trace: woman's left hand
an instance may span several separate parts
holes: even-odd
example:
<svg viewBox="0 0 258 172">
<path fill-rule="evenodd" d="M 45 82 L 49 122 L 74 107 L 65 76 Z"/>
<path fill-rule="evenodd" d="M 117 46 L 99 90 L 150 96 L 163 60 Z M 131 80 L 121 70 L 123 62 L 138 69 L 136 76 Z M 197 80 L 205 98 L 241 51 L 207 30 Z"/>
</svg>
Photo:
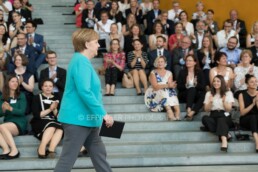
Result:
<svg viewBox="0 0 258 172">
<path fill-rule="evenodd" d="M 111 127 L 112 127 L 112 126 L 114 122 L 113 117 L 107 114 L 104 116 L 105 123 L 108 128 Z"/>
</svg>

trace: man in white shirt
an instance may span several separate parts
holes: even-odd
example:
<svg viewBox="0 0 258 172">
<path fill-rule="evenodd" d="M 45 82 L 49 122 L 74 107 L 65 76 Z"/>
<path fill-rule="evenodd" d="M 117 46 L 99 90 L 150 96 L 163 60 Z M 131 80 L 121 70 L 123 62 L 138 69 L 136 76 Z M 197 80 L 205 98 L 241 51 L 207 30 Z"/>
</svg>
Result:
<svg viewBox="0 0 258 172">
<path fill-rule="evenodd" d="M 101 20 L 97 22 L 94 26 L 94 30 L 99 34 L 99 39 L 100 49 L 104 49 L 105 52 L 106 50 L 105 40 L 109 37 L 109 36 L 111 24 L 115 22 L 114 21 L 109 19 L 108 17 L 108 13 L 106 11 L 102 11 L 101 14 Z"/>
<path fill-rule="evenodd" d="M 8 21 L 8 18 L 9 12 L 13 10 L 13 8 L 11 2 L 10 2 L 7 0 L 0 0 L 0 8 L 4 13 L 4 21 Z"/>
<path fill-rule="evenodd" d="M 233 22 L 232 24 L 231 20 L 226 20 L 224 23 L 224 29 L 218 32 L 217 33 L 215 38 L 215 42 L 217 47 L 220 48 L 226 47 L 228 42 L 229 38 L 233 36 L 236 36 L 238 39 L 239 41 L 239 37 L 237 32 L 233 30 Z M 237 47 L 239 47 L 239 43 L 238 41 Z"/>
<path fill-rule="evenodd" d="M 194 34 L 193 36 L 192 34 L 192 42 L 194 46 L 194 48 L 198 50 L 201 49 L 202 45 L 202 41 L 204 36 L 205 36 L 205 24 L 204 22 L 200 20 L 200 22 L 199 20 L 196 24 L 196 30 L 197 30 Z"/>
<path fill-rule="evenodd" d="M 180 9 L 180 5 L 178 1 L 173 1 L 172 5 L 173 3 L 173 9 L 169 10 L 168 13 L 168 19 L 174 21 L 176 24 L 179 20 L 179 15 L 181 11 L 182 11 L 184 10 Z"/>
</svg>

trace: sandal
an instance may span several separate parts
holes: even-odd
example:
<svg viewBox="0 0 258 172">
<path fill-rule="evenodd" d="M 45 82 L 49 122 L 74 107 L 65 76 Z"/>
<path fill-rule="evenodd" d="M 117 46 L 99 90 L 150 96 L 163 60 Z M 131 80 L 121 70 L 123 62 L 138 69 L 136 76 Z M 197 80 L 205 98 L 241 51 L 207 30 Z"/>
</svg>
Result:
<svg viewBox="0 0 258 172">
<path fill-rule="evenodd" d="M 187 114 L 184 118 L 185 121 L 193 121 L 193 117 L 188 116 Z"/>
</svg>

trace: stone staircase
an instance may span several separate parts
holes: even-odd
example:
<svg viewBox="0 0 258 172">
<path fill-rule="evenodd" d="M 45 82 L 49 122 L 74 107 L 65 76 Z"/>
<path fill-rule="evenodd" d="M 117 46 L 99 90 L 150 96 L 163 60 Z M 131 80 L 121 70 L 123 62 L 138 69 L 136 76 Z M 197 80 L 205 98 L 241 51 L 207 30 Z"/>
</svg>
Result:
<svg viewBox="0 0 258 172">
<path fill-rule="evenodd" d="M 153 167 L 164 166 L 208 165 L 246 164 L 258 164 L 258 157 L 255 151 L 254 143 L 250 141 L 239 142 L 235 140 L 229 144 L 229 148 L 228 153 L 219 152 L 220 144 L 217 137 L 210 133 L 206 132 L 202 132 L 198 129 L 201 125 L 200 118 L 207 113 L 201 112 L 196 116 L 195 121 L 189 122 L 182 121 L 176 122 L 167 122 L 165 113 L 153 113 L 148 110 L 144 104 L 144 100 L 143 96 L 136 96 L 135 89 L 129 89 L 117 88 L 115 97 L 103 97 L 106 110 L 117 120 L 126 122 L 123 135 L 121 139 L 117 139 L 103 138 L 108 154 L 108 160 L 112 167 L 138 167 L 149 166 Z M 37 31 L 44 35 L 47 45 L 58 54 L 58 65 L 66 69 L 73 52 L 73 48 L 71 42 L 71 34 L 76 29 L 74 25 L 64 25 L 64 23 L 73 23 L 76 17 L 62 14 L 72 13 L 73 7 L 51 7 L 54 5 L 70 6 L 74 3 L 69 0 L 46 0 L 42 1 L 36 0 L 30 0 L 34 6 L 35 10 L 33 17 L 41 17 L 44 21 L 45 25 L 39 25 Z M 21 153 L 21 158 L 9 161 L 1 161 L 0 171 L 17 170 L 29 170 L 36 171 L 39 169 L 53 169 L 61 152 L 62 146 L 60 145 L 57 150 L 57 159 L 47 159 L 43 160 L 37 158 L 37 148 L 40 142 L 32 136 L 28 135 L 14 138 L 17 146 Z M 89 158 L 78 158 L 74 168 L 92 168 L 92 164 Z M 92 62 L 96 69 L 102 65 L 102 59 L 93 59 Z M 184 105 L 180 105 L 182 118 L 185 114 Z M 41 68 L 46 67 L 43 64 Z M 104 77 L 101 77 L 102 82 Z"/>
</svg>

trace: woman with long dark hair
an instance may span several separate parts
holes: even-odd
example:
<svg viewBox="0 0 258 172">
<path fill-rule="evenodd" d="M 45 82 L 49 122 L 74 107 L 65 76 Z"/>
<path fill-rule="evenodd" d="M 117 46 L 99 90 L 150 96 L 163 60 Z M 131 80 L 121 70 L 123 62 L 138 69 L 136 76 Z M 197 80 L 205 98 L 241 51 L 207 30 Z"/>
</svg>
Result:
<svg viewBox="0 0 258 172">
<path fill-rule="evenodd" d="M 199 112 L 203 105 L 203 102 L 205 94 L 205 87 L 203 78 L 203 74 L 199 67 L 199 63 L 197 58 L 193 55 L 187 55 L 185 59 L 186 65 L 185 63 L 185 68 L 180 71 L 178 79 L 178 86 L 177 86 L 179 93 L 178 97 L 181 102 L 186 102 L 186 111 L 187 113 L 185 117 L 186 120 L 191 121 L 193 120 L 193 116 Z"/>
<path fill-rule="evenodd" d="M 245 77 L 245 82 L 247 86 L 247 90 L 243 91 L 239 96 L 240 117 L 240 126 L 247 129 L 251 130 L 255 143 L 256 154 L 257 152 L 258 154 L 258 98 L 257 83 L 257 79 L 254 75 L 246 74 Z"/>
<path fill-rule="evenodd" d="M 204 109 L 206 112 L 210 112 L 210 116 L 205 116 L 201 119 L 206 131 L 207 130 L 216 134 L 221 142 L 221 151 L 223 151 L 227 152 L 228 144 L 228 140 L 232 137 L 229 133 L 229 128 L 233 127 L 233 121 L 232 123 L 230 112 L 232 108 L 234 101 L 233 93 L 230 91 L 228 91 L 224 77 L 220 75 L 217 75 L 213 78 L 211 86 L 211 90 L 206 93 L 204 103 Z"/>
<path fill-rule="evenodd" d="M 20 135 L 22 135 L 26 133 L 27 125 L 27 121 L 25 115 L 26 104 L 26 100 L 25 96 L 19 89 L 19 81 L 16 75 L 9 75 L 4 85 L 3 89 L 3 93 L 0 97 L 0 103 L 1 107 L 0 110 L 0 115 L 5 117 L 4 118 L 4 123 L 0 125 L 0 145 L 2 149 L 3 150 L 1 156 L 0 154 L 0 159 L 12 159 L 17 158 L 21 155 L 20 154 L 15 144 L 13 136 L 14 137 Z"/>
</svg>

